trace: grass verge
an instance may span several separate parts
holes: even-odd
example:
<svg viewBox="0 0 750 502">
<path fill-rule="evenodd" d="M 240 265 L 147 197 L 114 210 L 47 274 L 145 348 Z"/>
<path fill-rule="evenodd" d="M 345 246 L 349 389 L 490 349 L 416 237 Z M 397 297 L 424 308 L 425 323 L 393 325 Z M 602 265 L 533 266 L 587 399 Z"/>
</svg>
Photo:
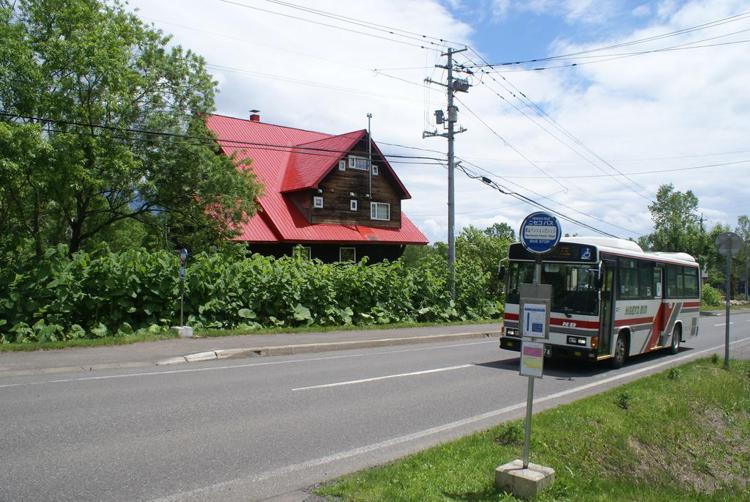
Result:
<svg viewBox="0 0 750 502">
<path fill-rule="evenodd" d="M 619 500 L 657 501 L 689 500 L 750 501 L 750 361 L 734 361 L 728 372 L 709 360 L 700 360 L 579 401 L 540 413 L 533 418 L 532 461 L 556 469 L 556 482 L 538 500 L 602 501 Z M 494 470 L 498 466 L 521 456 L 523 436 L 522 421 L 514 421 L 413 455 L 387 465 L 359 472 L 318 488 L 319 495 L 347 501 L 508 501 L 516 499 L 495 489 Z"/>
<path fill-rule="evenodd" d="M 500 323 L 500 319 L 483 319 L 481 320 L 446 322 L 406 323 L 396 323 L 381 325 L 374 325 L 358 326 L 354 325 L 340 326 L 311 326 L 266 328 L 251 330 L 235 330 L 231 329 L 219 330 L 195 330 L 195 337 L 212 337 L 281 334 L 301 334 L 314 332 L 384 330 L 405 328 L 467 325 L 490 323 Z M 105 337 L 93 339 L 76 339 L 63 341 L 45 342 L 12 343 L 0 344 L 0 352 L 9 352 L 63 349 L 67 348 L 121 345 L 177 338 L 177 335 L 168 330 L 161 333 L 136 334 L 117 337 Z"/>
<path fill-rule="evenodd" d="M 90 347 L 124 345 L 142 342 L 147 342 L 177 338 L 177 334 L 165 330 L 164 332 L 157 334 L 150 333 L 146 334 L 135 334 L 131 335 L 106 337 L 91 339 L 76 339 L 63 341 L 47 342 L 12 343 L 0 344 L 0 352 L 12 352 L 46 350 L 54 350 L 81 347 Z"/>
<path fill-rule="evenodd" d="M 350 331 L 359 331 L 384 330 L 423 327 L 450 326 L 469 325 L 491 323 L 500 323 L 501 319 L 480 319 L 475 320 L 444 322 L 407 322 L 373 325 L 320 326 L 316 325 L 308 326 L 263 328 L 257 329 L 206 329 L 196 330 L 196 336 L 207 337 L 215 337 L 245 335 L 292 334 L 301 334 L 315 332 Z"/>
</svg>

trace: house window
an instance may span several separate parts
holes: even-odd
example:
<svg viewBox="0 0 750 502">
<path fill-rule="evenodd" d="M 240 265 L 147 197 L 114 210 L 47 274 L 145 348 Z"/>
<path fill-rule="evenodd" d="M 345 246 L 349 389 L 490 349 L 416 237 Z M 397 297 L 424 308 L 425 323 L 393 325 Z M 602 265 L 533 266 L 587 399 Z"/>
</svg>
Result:
<svg viewBox="0 0 750 502">
<path fill-rule="evenodd" d="M 340 160 L 338 164 L 338 170 L 341 171 L 345 171 L 346 169 L 346 161 L 344 160 Z"/>
<path fill-rule="evenodd" d="M 372 167 L 372 173 L 373 175 L 377 175 L 379 174 L 379 170 L 378 166 L 373 164 Z"/>
<path fill-rule="evenodd" d="M 367 171 L 368 169 L 368 159 L 369 158 L 351 155 L 349 157 L 349 168 L 352 169 Z"/>
<path fill-rule="evenodd" d="M 390 203 L 371 202 L 370 206 L 371 210 L 371 219 L 375 220 L 390 221 Z"/>
<path fill-rule="evenodd" d="M 316 208 L 323 208 L 323 197 L 321 196 L 314 196 L 313 199 L 313 207 Z"/>
<path fill-rule="evenodd" d="M 311 259 L 311 248 L 306 246 L 297 245 L 293 248 L 292 252 L 292 256 L 307 259 Z"/>
<path fill-rule="evenodd" d="M 353 211 L 357 211 L 358 209 L 358 201 L 356 200 L 350 200 L 350 210 Z"/>
<path fill-rule="evenodd" d="M 352 247 L 339 247 L 339 262 L 356 262 L 356 248 Z"/>
</svg>

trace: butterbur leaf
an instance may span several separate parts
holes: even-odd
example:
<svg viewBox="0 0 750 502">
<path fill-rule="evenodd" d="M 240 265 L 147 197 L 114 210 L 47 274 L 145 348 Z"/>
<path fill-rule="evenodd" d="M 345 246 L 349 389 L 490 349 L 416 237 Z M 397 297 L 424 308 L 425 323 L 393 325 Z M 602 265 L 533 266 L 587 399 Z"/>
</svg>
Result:
<svg viewBox="0 0 750 502">
<path fill-rule="evenodd" d="M 243 308 L 238 311 L 238 315 L 244 319 L 255 319 L 256 315 L 254 311 L 250 309 L 246 308 Z"/>
</svg>

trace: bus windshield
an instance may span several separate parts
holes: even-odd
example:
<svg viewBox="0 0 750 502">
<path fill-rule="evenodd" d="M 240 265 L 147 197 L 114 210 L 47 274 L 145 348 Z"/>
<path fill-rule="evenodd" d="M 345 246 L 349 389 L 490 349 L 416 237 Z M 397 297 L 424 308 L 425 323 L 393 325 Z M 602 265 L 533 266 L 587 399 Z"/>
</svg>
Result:
<svg viewBox="0 0 750 502">
<path fill-rule="evenodd" d="M 553 295 L 551 307 L 553 311 L 565 313 L 573 313 L 585 315 L 598 315 L 598 294 L 596 286 L 597 269 L 587 265 L 577 265 L 558 263 L 542 263 L 542 270 L 541 283 L 552 285 Z M 524 283 L 533 283 L 534 263 L 530 262 L 511 262 L 509 266 L 506 301 L 512 304 L 518 304 L 520 300 L 519 293 L 519 284 Z"/>
</svg>

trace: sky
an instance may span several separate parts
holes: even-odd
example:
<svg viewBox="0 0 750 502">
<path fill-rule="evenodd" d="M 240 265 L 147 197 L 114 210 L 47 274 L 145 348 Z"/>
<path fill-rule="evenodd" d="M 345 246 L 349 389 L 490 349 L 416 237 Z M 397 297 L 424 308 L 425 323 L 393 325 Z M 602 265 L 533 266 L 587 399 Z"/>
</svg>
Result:
<svg viewBox="0 0 750 502">
<path fill-rule="evenodd" d="M 673 0 L 366 0 L 131 0 L 128 5 L 145 21 L 174 36 L 172 41 L 203 56 L 218 85 L 217 113 L 243 118 L 258 108 L 263 122 L 339 134 L 364 128 L 372 112 L 372 137 L 386 154 L 436 156 L 440 154 L 393 146 L 398 145 L 446 152 L 444 137 L 422 138 L 423 130 L 436 131 L 433 111 L 446 108 L 445 89 L 424 79 L 444 80 L 441 38 L 455 48 L 471 47 L 455 58 L 467 67 L 483 59 L 496 66 L 465 75 L 472 86 L 467 93 L 458 93 L 459 123 L 466 131 L 456 136 L 456 151 L 464 166 L 506 188 L 607 233 L 634 239 L 653 230 L 649 209 L 659 186 L 671 182 L 677 190 L 695 192 L 707 228 L 720 223 L 735 227 L 738 215 L 750 213 L 750 42 L 750 0 L 681 1 Z M 413 197 L 403 202 L 403 210 L 431 241 L 447 241 L 447 169 L 431 160 L 402 160 L 392 164 Z M 537 209 L 456 171 L 456 230 L 471 225 L 481 228 L 505 222 L 517 230 L 524 217 Z M 568 54 L 650 38 L 657 39 L 562 59 L 522 64 L 504 64 Z M 346 23 L 286 5 L 290 3 L 355 19 L 361 24 Z M 563 233 L 593 235 L 593 230 L 562 220 Z M 411 39 L 372 29 L 376 25 L 410 31 Z M 732 17 L 724 22 L 666 37 L 658 36 Z"/>
</svg>

